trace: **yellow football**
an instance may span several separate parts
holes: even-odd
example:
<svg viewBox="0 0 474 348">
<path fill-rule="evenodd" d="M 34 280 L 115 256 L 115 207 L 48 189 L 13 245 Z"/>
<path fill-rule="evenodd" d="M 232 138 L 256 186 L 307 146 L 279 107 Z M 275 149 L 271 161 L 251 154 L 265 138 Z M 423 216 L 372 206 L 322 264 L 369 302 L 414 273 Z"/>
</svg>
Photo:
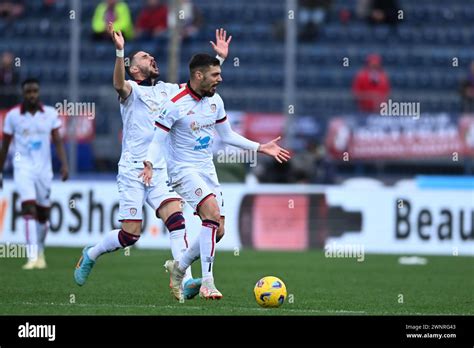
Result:
<svg viewBox="0 0 474 348">
<path fill-rule="evenodd" d="M 254 293 L 256 301 L 261 307 L 271 308 L 280 307 L 284 302 L 287 296 L 287 292 L 286 287 L 282 280 L 276 277 L 272 276 L 266 276 L 259 280 L 256 284 L 254 288 Z"/>
</svg>

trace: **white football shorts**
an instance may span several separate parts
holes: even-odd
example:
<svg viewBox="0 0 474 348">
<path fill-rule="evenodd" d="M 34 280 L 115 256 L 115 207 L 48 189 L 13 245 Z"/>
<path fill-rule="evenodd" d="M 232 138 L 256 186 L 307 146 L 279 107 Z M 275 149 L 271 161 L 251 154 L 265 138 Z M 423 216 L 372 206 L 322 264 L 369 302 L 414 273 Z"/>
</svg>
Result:
<svg viewBox="0 0 474 348">
<path fill-rule="evenodd" d="M 154 169 L 152 180 L 150 186 L 145 186 L 141 178 L 137 177 L 143 169 L 119 166 L 119 171 L 117 177 L 117 182 L 119 194 L 119 221 L 129 220 L 138 221 L 143 219 L 143 206 L 145 202 L 156 212 L 160 207 L 168 202 L 176 200 L 182 201 L 182 199 L 169 185 L 166 169 Z"/>
</svg>

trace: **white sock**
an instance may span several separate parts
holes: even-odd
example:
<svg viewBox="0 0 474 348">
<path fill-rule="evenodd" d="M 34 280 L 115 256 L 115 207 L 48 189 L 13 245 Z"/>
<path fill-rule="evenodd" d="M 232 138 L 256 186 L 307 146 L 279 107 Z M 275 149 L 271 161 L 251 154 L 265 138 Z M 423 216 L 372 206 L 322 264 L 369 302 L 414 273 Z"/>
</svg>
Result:
<svg viewBox="0 0 474 348">
<path fill-rule="evenodd" d="M 44 253 L 46 234 L 47 236 L 48 227 L 49 227 L 47 222 L 42 223 L 38 221 L 36 223 L 37 234 L 38 250 L 39 254 Z"/>
<path fill-rule="evenodd" d="M 216 234 L 219 224 L 216 222 L 209 220 L 203 220 L 202 226 L 199 237 L 200 241 L 200 252 L 202 271 L 202 280 L 203 282 L 207 280 L 213 281 L 213 267 L 215 251 L 216 238 Z"/>
<path fill-rule="evenodd" d="M 29 260 L 32 261 L 36 260 L 38 257 L 38 237 L 36 229 L 37 227 L 36 223 L 36 219 L 32 216 L 28 215 L 23 215 L 24 225 L 24 230 L 26 239 L 27 249 L 27 255 Z"/>
<path fill-rule="evenodd" d="M 186 238 L 186 232 L 184 228 L 179 230 L 175 230 L 169 233 L 170 237 L 170 241 L 171 249 L 174 260 L 180 260 L 182 256 L 188 248 L 188 244 Z M 191 268 L 187 266 L 183 280 L 183 285 L 188 280 L 192 278 Z"/>
<path fill-rule="evenodd" d="M 191 264 L 200 257 L 200 237 L 198 236 L 191 244 L 185 252 L 184 252 L 179 260 L 179 268 L 182 270 L 186 269 L 190 269 Z"/>
<path fill-rule="evenodd" d="M 113 230 L 106 234 L 102 240 L 94 246 L 88 250 L 88 256 L 94 261 L 103 254 L 114 251 L 118 249 L 123 248 L 119 241 L 118 235 L 121 229 L 117 229 Z"/>
</svg>

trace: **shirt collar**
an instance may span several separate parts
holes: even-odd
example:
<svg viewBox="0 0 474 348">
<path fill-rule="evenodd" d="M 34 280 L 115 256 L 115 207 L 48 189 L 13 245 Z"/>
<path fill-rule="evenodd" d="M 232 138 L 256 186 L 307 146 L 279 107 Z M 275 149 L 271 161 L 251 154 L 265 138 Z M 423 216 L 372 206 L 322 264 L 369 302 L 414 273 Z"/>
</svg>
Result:
<svg viewBox="0 0 474 348">
<path fill-rule="evenodd" d="M 20 109 L 20 114 L 25 114 L 27 110 L 26 109 L 24 101 L 22 104 L 21 102 Z M 37 109 L 35 110 L 35 114 L 37 110 L 38 111 L 44 112 L 44 108 L 42 103 L 40 102 L 38 105 Z"/>
<path fill-rule="evenodd" d="M 198 101 L 202 100 L 203 97 L 201 96 L 191 88 L 190 83 L 190 81 L 188 81 L 186 85 L 186 89 L 188 90 L 190 95 L 196 100 Z"/>
<path fill-rule="evenodd" d="M 156 83 L 159 81 L 155 80 L 155 83 L 152 83 L 152 82 L 151 78 L 148 78 L 144 80 L 135 80 L 136 83 L 141 86 L 152 86 L 156 85 Z"/>
</svg>

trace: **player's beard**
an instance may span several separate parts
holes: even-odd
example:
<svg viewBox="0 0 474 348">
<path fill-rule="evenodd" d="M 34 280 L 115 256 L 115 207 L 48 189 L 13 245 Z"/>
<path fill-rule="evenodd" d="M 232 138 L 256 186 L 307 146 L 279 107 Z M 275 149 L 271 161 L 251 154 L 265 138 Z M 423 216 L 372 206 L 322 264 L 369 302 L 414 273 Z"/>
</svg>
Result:
<svg viewBox="0 0 474 348">
<path fill-rule="evenodd" d="M 144 76 L 146 76 L 146 79 L 155 79 L 159 77 L 159 75 L 160 77 L 159 70 L 155 71 L 157 72 L 154 71 L 150 68 L 145 71 L 146 70 L 142 68 L 141 71 Z"/>
<path fill-rule="evenodd" d="M 150 71 L 149 74 L 149 78 L 151 78 L 155 79 L 159 77 L 160 75 L 158 70 L 158 72 Z"/>
<path fill-rule="evenodd" d="M 203 96 L 207 97 L 211 97 L 216 93 L 218 84 L 214 86 L 210 86 L 208 90 L 205 91 Z M 214 87 L 217 88 L 212 91 L 211 91 Z"/>
</svg>

